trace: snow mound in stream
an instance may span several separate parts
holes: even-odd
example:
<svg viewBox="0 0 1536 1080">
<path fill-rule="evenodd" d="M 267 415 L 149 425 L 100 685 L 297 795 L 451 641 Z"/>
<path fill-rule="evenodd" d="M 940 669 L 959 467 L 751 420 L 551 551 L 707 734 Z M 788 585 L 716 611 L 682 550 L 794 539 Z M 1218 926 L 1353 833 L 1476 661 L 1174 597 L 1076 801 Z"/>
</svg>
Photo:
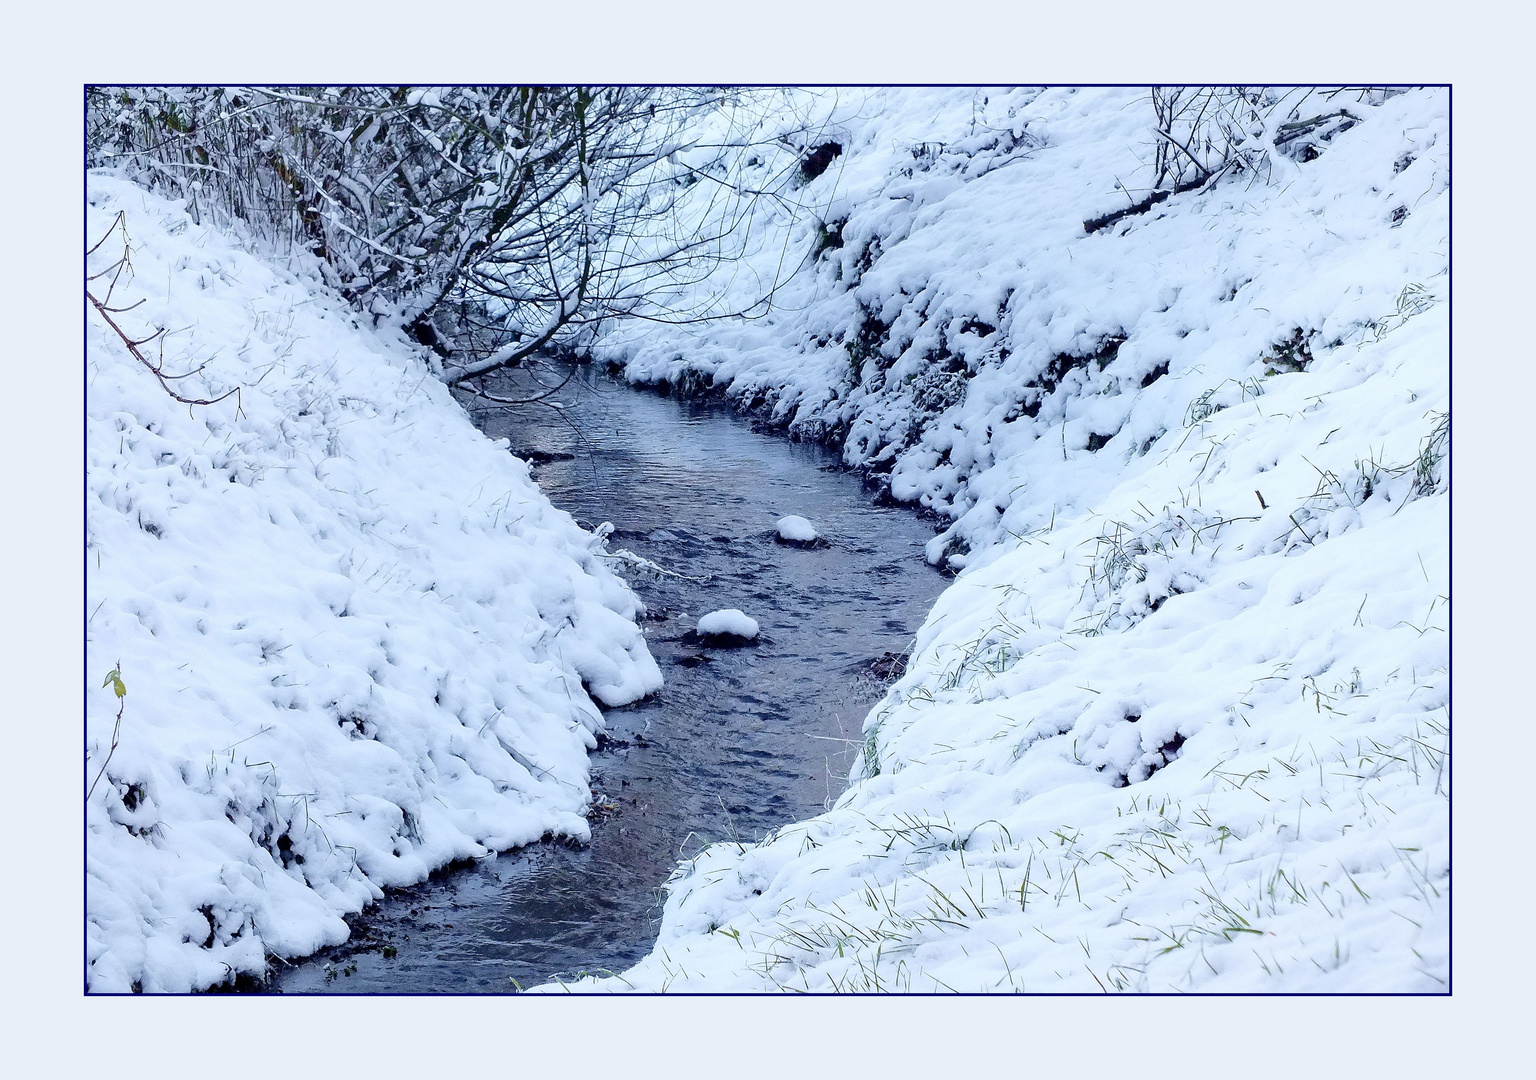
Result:
<svg viewBox="0 0 1536 1080">
<path fill-rule="evenodd" d="M 700 636 L 754 640 L 759 634 L 759 625 L 757 621 L 740 610 L 732 608 L 713 611 L 699 618 L 696 624 L 696 631 Z"/>
<path fill-rule="evenodd" d="M 788 542 L 806 544 L 815 542 L 819 538 L 819 534 L 812 523 L 806 518 L 796 515 L 789 515 L 778 520 L 776 528 L 777 534 L 780 539 Z"/>
<path fill-rule="evenodd" d="M 266 969 L 268 955 L 295 957 L 347 938 L 344 916 L 450 862 L 556 835 L 587 838 L 588 752 L 603 721 L 592 699 L 622 705 L 658 688 L 662 678 L 635 624 L 638 600 L 606 567 L 601 543 L 552 507 L 531 481 L 526 466 L 475 430 L 411 344 L 368 326 L 315 278 L 294 276 L 188 217 L 182 208 L 108 175 L 89 178 L 87 224 L 94 243 L 122 212 L 132 243 L 132 279 L 120 283 L 113 304 L 145 303 L 115 317 L 136 336 L 167 326 L 166 370 L 206 369 L 174 384 L 185 397 L 212 397 L 239 386 L 239 397 L 192 409 L 171 399 L 92 310 L 87 313 L 87 694 L 85 785 L 102 776 L 87 804 L 87 984 L 92 991 L 187 991 Z M 102 678 L 118 666 L 127 695 L 120 702 Z M 93 258 L 94 269 L 123 251 L 114 237 Z M 123 714 L 116 751 L 110 751 L 119 703 Z"/>
</svg>

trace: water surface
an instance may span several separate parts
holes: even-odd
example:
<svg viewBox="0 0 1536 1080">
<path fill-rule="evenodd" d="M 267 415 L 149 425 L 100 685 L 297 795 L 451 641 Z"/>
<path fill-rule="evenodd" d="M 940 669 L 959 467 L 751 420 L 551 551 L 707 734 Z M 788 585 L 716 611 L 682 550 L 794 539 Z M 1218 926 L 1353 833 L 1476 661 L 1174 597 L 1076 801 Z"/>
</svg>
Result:
<svg viewBox="0 0 1536 1080">
<path fill-rule="evenodd" d="M 760 432 L 716 402 L 673 399 L 629 387 L 592 370 L 544 368 L 543 380 L 573 375 L 551 402 L 478 413 L 476 423 L 534 464 L 534 477 L 553 502 L 588 526 L 613 523 L 609 545 L 651 560 L 681 577 L 624 574 L 647 604 L 646 635 L 667 684 L 642 703 L 606 712 L 609 739 L 591 756 L 597 801 L 589 846 L 543 844 L 486 859 L 391 895 L 354 921 L 353 941 L 281 971 L 276 986 L 284 992 L 502 992 L 584 972 L 621 971 L 650 951 L 661 912 L 659 888 L 677 862 L 711 841 L 757 838 L 773 828 L 816 814 L 842 790 L 864 715 L 884 689 L 870 662 L 905 649 L 946 580 L 921 559 L 932 528 L 906 509 L 875 506 L 859 479 L 840 471 L 831 451 Z M 749 648 L 708 648 L 689 634 L 698 615 L 734 606 L 761 624 L 759 641 Z M 774 524 L 787 513 L 809 517 L 828 542 L 809 550 L 777 543 Z M 499 388 L 510 397 L 544 391 L 524 372 Z"/>
</svg>

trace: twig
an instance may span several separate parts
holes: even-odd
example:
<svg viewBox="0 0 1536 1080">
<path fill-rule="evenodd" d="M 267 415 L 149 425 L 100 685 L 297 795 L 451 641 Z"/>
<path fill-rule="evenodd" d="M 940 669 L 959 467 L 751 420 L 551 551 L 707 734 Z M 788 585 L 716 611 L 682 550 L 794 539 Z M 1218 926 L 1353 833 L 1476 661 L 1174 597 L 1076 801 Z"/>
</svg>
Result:
<svg viewBox="0 0 1536 1080">
<path fill-rule="evenodd" d="M 216 398 L 210 399 L 188 398 L 179 394 L 169 385 L 168 378 L 183 378 L 187 376 L 166 376 L 160 367 L 148 360 L 139 350 L 138 345 L 152 339 L 156 335 L 137 341 L 131 339 L 111 317 L 106 306 L 91 293 L 88 287 L 85 292 L 86 296 L 105 322 L 116 332 L 134 358 L 155 375 L 165 392 L 176 401 L 190 405 L 211 405 L 240 394 L 239 386 Z"/>
<path fill-rule="evenodd" d="M 87 802 L 91 798 L 97 785 L 104 774 L 118 744 L 121 721 L 125 704 L 125 692 L 120 677 L 121 664 L 119 660 L 116 666 L 104 682 L 103 686 L 112 684 L 119 700 L 119 707 L 115 721 L 108 754 L 87 793 Z"/>
</svg>

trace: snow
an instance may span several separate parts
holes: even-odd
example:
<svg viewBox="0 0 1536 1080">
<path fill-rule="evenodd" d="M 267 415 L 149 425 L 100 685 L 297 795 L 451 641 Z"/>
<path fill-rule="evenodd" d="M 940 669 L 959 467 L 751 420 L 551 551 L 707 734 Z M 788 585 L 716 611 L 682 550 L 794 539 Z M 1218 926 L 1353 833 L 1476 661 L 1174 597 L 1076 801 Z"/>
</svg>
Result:
<svg viewBox="0 0 1536 1080">
<path fill-rule="evenodd" d="M 759 634 L 759 623 L 739 609 L 729 608 L 713 611 L 699 618 L 696 624 L 696 632 L 701 635 L 712 637 L 731 637 L 747 640 L 756 639 Z"/>
<path fill-rule="evenodd" d="M 142 304 L 115 317 L 138 336 L 166 326 L 165 371 L 205 370 L 173 384 L 184 397 L 213 397 L 238 386 L 239 395 L 207 407 L 176 404 L 92 311 L 87 312 L 87 702 L 85 786 L 106 769 L 86 807 L 88 988 L 95 991 L 185 991 L 264 971 L 270 955 L 291 958 L 346 939 L 345 916 L 449 863 L 553 836 L 587 838 L 588 752 L 603 721 L 595 703 L 622 705 L 660 687 L 660 674 L 635 623 L 639 601 L 605 566 L 603 543 L 551 506 L 530 479 L 526 465 L 476 431 L 412 344 L 359 316 L 303 265 L 290 271 L 190 219 L 184 209 L 108 175 L 89 177 L 87 229 L 94 243 L 122 212 L 132 244 L 132 275 L 118 284 L 114 305 Z M 120 701 L 102 678 L 119 667 L 126 694 Z M 91 258 L 93 268 L 115 259 L 111 240 Z M 119 746 L 110 751 L 117 706 L 123 707 Z"/>
<path fill-rule="evenodd" d="M 796 515 L 788 515 L 779 520 L 776 527 L 778 536 L 783 540 L 798 543 L 811 543 L 818 539 L 819 535 L 813 524 L 806 518 Z"/>
<path fill-rule="evenodd" d="M 1235 175 L 1089 234 L 1082 222 L 1126 205 L 1148 178 L 1150 108 L 1144 90 L 847 90 L 821 115 L 846 152 L 795 196 L 820 219 L 791 225 L 775 204 L 759 207 L 757 253 L 698 290 L 739 307 L 788 250 L 812 253 L 823 222 L 838 222 L 841 241 L 780 290 L 773 316 L 608 334 L 591 351 L 638 382 L 702 380 L 796 436 L 833 439 L 848 464 L 888 478 L 890 493 L 944 519 L 927 557 L 961 572 L 918 633 L 905 675 L 869 714 L 851 786 L 827 812 L 749 845 L 717 844 L 679 867 L 670 882 L 656 950 L 619 979 L 584 979 L 567 990 L 1444 992 L 1449 980 L 1449 102 L 1440 88 L 1344 101 L 1359 123 L 1268 175 Z"/>
<path fill-rule="evenodd" d="M 1356 123 L 1303 157 L 1177 196 L 1096 232 L 1083 227 L 1147 190 L 1151 111 L 1141 90 L 1095 89 L 790 91 L 761 127 L 768 138 L 799 112 L 845 151 L 788 198 L 757 203 L 747 258 L 670 299 L 677 310 L 742 309 L 774 282 L 777 310 L 762 317 L 608 327 L 589 347 L 633 381 L 708 384 L 797 437 L 833 440 L 846 461 L 944 521 L 926 557 L 959 573 L 916 637 L 904 675 L 869 713 L 850 788 L 824 813 L 753 843 L 712 845 L 673 874 L 655 951 L 621 977 L 565 984 L 580 990 L 1444 991 L 1449 981 L 1449 100 L 1444 89 L 1345 99 Z M 176 405 L 90 314 L 87 785 L 103 765 L 121 703 L 121 740 L 87 809 L 87 947 L 92 989 L 189 989 L 342 939 L 342 915 L 442 864 L 545 835 L 583 836 L 596 705 L 631 701 L 659 685 L 628 589 L 605 568 L 602 543 L 546 503 L 519 463 L 475 433 L 411 345 L 359 318 L 303 268 L 280 272 L 136 188 L 97 176 L 87 223 L 94 240 L 123 209 L 134 241 L 133 327 L 170 326 L 169 368 L 209 367 L 181 385 L 211 396 L 240 385 L 241 397 L 201 409 Z M 750 624 L 733 608 L 698 621 L 700 634 Z M 126 697 L 98 684 L 120 663 Z M 811 265 L 785 282 L 786 251 Z M 765 183 L 783 163 L 760 146 Z"/>
</svg>

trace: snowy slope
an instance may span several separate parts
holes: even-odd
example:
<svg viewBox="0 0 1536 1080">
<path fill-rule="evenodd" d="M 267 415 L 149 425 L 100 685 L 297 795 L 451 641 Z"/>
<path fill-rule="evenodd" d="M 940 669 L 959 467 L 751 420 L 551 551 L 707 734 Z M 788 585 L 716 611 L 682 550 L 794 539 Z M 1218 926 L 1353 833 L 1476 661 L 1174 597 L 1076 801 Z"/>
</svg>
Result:
<svg viewBox="0 0 1536 1080">
<path fill-rule="evenodd" d="M 1234 176 L 1089 233 L 1083 222 L 1127 205 L 1145 179 L 1151 115 L 1144 92 L 1088 89 L 996 92 L 887 90 L 828 109 L 843 155 L 801 193 L 842 238 L 782 292 L 773 318 L 616 335 L 593 349 L 637 380 L 709 382 L 803 435 L 841 441 L 846 462 L 889 477 L 891 492 L 951 519 L 928 553 L 962 570 L 918 636 L 907 674 L 869 715 L 857 779 L 832 810 L 746 849 L 717 845 L 677 871 L 655 953 L 620 979 L 582 983 L 582 988 L 719 990 L 1442 991 L 1449 981 L 1448 100 L 1440 90 L 1344 99 L 1353 123 L 1305 154 L 1272 154 L 1266 176 Z M 828 231 L 810 221 L 787 244 L 808 253 Z"/>
<path fill-rule="evenodd" d="M 213 397 L 238 385 L 239 397 L 195 408 L 173 402 L 93 311 L 87 312 L 87 787 L 106 769 L 87 804 L 87 985 L 94 991 L 187 991 L 265 969 L 268 955 L 297 956 L 347 937 L 341 916 L 450 862 L 554 835 L 586 838 L 587 757 L 602 719 L 592 700 L 623 704 L 659 687 L 661 677 L 634 623 L 639 602 L 606 567 L 601 544 L 539 493 L 525 466 L 476 431 L 410 344 L 368 326 L 313 278 L 294 277 L 188 218 L 182 208 L 109 176 L 90 177 L 87 228 L 94 243 L 122 212 L 132 244 L 132 278 L 118 283 L 113 304 L 145 303 L 115 317 L 137 337 L 166 326 L 165 370 L 177 374 L 207 363 L 201 374 L 172 383 L 184 397 Z M 123 243 L 114 235 L 92 257 L 93 269 L 117 259 Z M 126 694 L 120 702 L 103 678 L 118 667 Z M 119 746 L 110 751 L 117 706 L 123 706 Z"/>
</svg>

